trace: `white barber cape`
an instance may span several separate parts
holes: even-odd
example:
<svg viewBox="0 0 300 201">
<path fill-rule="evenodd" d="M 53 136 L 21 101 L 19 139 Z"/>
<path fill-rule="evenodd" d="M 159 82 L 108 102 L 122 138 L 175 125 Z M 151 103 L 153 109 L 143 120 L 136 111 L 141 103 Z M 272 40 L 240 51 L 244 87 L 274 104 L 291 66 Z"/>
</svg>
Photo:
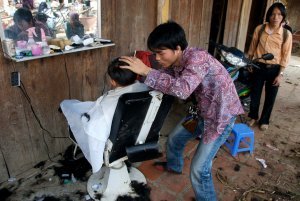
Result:
<svg viewBox="0 0 300 201">
<path fill-rule="evenodd" d="M 93 173 L 99 171 L 103 163 L 103 154 L 106 142 L 109 136 L 111 128 L 112 121 L 119 98 L 122 94 L 134 92 L 139 92 L 149 90 L 149 88 L 144 84 L 137 81 L 133 84 L 125 87 L 119 87 L 113 90 L 108 91 L 106 94 L 100 97 L 95 101 L 90 101 L 82 102 L 78 100 L 65 100 L 61 102 L 60 106 L 65 116 L 77 142 L 82 151 L 84 155 L 91 165 Z M 81 115 L 87 113 L 90 117 L 90 121 L 84 116 Z"/>
</svg>

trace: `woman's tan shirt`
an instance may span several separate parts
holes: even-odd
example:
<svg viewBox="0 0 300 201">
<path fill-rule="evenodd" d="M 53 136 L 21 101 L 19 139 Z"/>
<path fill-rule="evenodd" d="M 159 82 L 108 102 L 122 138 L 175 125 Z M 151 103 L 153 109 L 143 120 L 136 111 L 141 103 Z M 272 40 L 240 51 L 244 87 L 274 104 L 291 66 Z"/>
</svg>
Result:
<svg viewBox="0 0 300 201">
<path fill-rule="evenodd" d="M 289 30 L 288 32 L 287 30 L 287 38 L 284 44 L 282 44 L 284 39 L 283 40 L 284 35 L 283 30 L 284 28 L 280 26 L 280 28 L 274 31 L 270 34 L 266 31 L 269 30 L 269 26 L 267 23 L 265 29 L 262 33 L 258 42 L 259 33 L 262 25 L 257 26 L 254 32 L 253 37 L 248 53 L 249 57 L 254 59 L 256 58 L 260 58 L 263 54 L 267 53 L 271 53 L 275 56 L 273 60 L 268 60 L 268 61 L 260 59 L 259 62 L 265 63 L 268 64 L 280 64 L 281 68 L 286 68 L 290 59 L 292 46 L 292 35 Z"/>
</svg>

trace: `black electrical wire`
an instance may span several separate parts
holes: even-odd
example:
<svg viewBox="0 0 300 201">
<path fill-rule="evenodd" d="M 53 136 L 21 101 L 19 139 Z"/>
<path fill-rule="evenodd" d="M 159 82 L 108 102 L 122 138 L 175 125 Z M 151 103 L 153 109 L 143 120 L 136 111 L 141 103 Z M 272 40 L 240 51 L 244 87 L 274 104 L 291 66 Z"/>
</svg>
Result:
<svg viewBox="0 0 300 201">
<path fill-rule="evenodd" d="M 0 149 L 3 159 L 7 173 L 9 178 L 11 178 L 11 175 L 8 167 L 7 162 L 5 158 L 5 156 L 2 149 L 1 145 L 0 144 Z M 16 68 L 14 63 L 10 56 L 11 55 L 8 55 L 5 51 L 4 52 L 2 48 L 1 51 L 4 55 L 5 57 L 6 55 L 7 59 L 9 59 L 13 67 L 14 71 L 16 71 Z M 2 40 L 1 41 L 2 43 Z"/>
<path fill-rule="evenodd" d="M 31 105 L 31 100 L 27 93 L 24 92 L 25 90 L 25 88 L 22 81 L 20 81 L 21 85 L 20 87 L 23 93 L 23 94 L 27 100 L 29 104 L 30 103 Z M 22 86 L 24 89 L 24 90 L 23 92 Z"/>
<path fill-rule="evenodd" d="M 43 140 L 46 147 L 46 151 L 48 158 L 51 162 L 54 162 L 50 156 L 50 154 L 48 153 L 50 153 L 48 145 L 46 141 L 44 132 L 42 132 Z"/>
<path fill-rule="evenodd" d="M 27 92 L 22 81 L 21 80 L 21 84 L 20 88 L 23 94 L 27 100 L 30 106 L 31 110 L 39 125 L 41 129 L 45 131 L 51 138 L 69 138 L 67 137 L 62 137 L 52 136 L 50 132 L 46 129 L 45 129 L 37 115 L 33 107 L 31 102 L 30 97 L 29 97 Z"/>
<path fill-rule="evenodd" d="M 68 87 L 69 99 L 71 99 L 71 95 L 70 84 L 70 80 L 67 68 L 67 64 L 66 60 L 65 55 L 63 55 L 64 61 L 64 65 L 66 73 L 68 83 Z"/>
<path fill-rule="evenodd" d="M 106 71 L 103 77 L 103 88 L 101 94 L 102 95 L 103 95 L 106 89 L 107 83 L 107 73 L 108 75 L 107 71 Z"/>
<path fill-rule="evenodd" d="M 31 103 L 31 100 L 27 93 L 25 88 L 21 80 L 21 86 L 19 86 L 23 94 L 30 105 L 32 111 L 39 124 L 41 128 L 47 132 L 50 136 L 50 137 L 55 138 L 68 138 L 66 137 L 53 137 L 50 133 L 50 132 L 45 129 L 42 125 L 35 112 Z M 51 162 L 54 162 L 50 156 L 49 152 L 49 148 L 46 142 L 45 136 L 43 131 L 42 137 L 43 135 L 43 140 L 46 147 L 47 156 Z M 3 152 L 1 147 L 0 146 L 0 150 L 2 154 L 3 158 L 7 173 L 10 179 L 10 177 L 11 177 L 9 169 Z M 13 66 L 14 71 L 16 71 L 16 67 L 12 58 L 5 52 L 1 50 L 2 53 L 7 56 L 10 61 L 12 66 Z"/>
<path fill-rule="evenodd" d="M 50 132 L 46 129 L 45 129 L 37 115 L 32 105 L 31 100 L 28 94 L 22 81 L 21 82 L 21 86 L 19 87 L 29 104 L 32 112 L 39 125 L 41 129 L 47 133 L 51 138 L 69 138 L 67 137 L 60 137 L 52 136 Z M 54 161 L 53 161 L 49 153 L 50 153 L 48 144 L 47 143 L 45 138 L 45 134 L 46 133 L 42 132 L 42 135 L 44 143 L 46 147 L 46 149 L 47 155 L 49 159 L 52 162 L 56 162 Z"/>
<path fill-rule="evenodd" d="M 62 137 L 52 136 L 50 132 L 46 129 L 45 129 L 37 115 L 32 105 L 31 100 L 22 81 L 20 81 L 21 85 L 22 86 L 19 86 L 20 89 L 30 106 L 30 108 L 41 129 L 47 133 L 51 138 L 69 138 L 67 137 Z M 51 162 L 54 162 L 50 156 L 49 151 L 49 147 L 46 141 L 44 132 L 42 132 L 43 140 L 46 147 L 47 156 Z M 7 53 L 2 50 L 0 51 L 10 60 L 11 64 L 13 67 L 14 71 L 16 71 L 16 67 L 14 61 Z M 64 56 L 65 66 L 65 68 L 67 76 L 69 87 L 69 98 L 70 96 L 70 83 L 69 76 L 67 70 L 66 61 Z M 0 149 L 3 156 L 4 161 L 8 175 L 11 177 L 10 174 L 4 155 L 1 148 Z"/>
<path fill-rule="evenodd" d="M 9 178 L 11 178 L 11 176 L 6 160 L 4 154 L 2 150 L 1 146 L 0 144 L 0 149 L 4 162 L 7 173 Z"/>
<path fill-rule="evenodd" d="M 34 115 L 42 130 L 46 131 L 52 139 L 53 138 L 69 138 L 67 137 L 53 137 L 50 132 L 43 127 L 38 117 L 37 116 L 31 103 L 31 100 L 28 94 L 22 81 L 20 81 L 21 85 L 20 88 L 23 94 L 27 100 L 30 105 L 32 111 Z M 14 62 L 11 58 L 9 59 L 14 69 L 15 71 L 16 69 L 16 68 L 14 64 Z M 70 95 L 70 83 L 68 73 L 67 74 L 67 75 L 69 86 L 69 97 Z M 7 53 L 2 50 L 1 51 L 1 52 L 8 56 L 9 57 L 10 57 Z M 66 59 L 65 61 L 65 69 L 66 67 Z M 66 71 L 67 72 L 67 68 Z"/>
</svg>

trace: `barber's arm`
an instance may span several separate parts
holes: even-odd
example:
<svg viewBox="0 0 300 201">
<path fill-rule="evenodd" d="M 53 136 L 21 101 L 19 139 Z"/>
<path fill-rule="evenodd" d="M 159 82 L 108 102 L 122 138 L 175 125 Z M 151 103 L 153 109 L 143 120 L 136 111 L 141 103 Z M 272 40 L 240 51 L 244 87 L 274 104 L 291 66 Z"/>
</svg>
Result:
<svg viewBox="0 0 300 201">
<path fill-rule="evenodd" d="M 193 62 L 189 62 L 184 68 L 180 76 L 175 77 L 167 73 L 161 72 L 157 70 L 153 69 L 146 69 L 145 65 L 138 66 L 139 61 L 134 61 L 134 59 L 126 57 L 127 58 L 121 57 L 123 61 L 129 64 L 131 66 L 123 66 L 123 68 L 129 69 L 138 74 L 143 75 L 148 75 L 144 83 L 150 87 L 162 92 L 179 98 L 184 100 L 188 98 L 202 81 L 208 72 L 210 66 L 207 63 L 207 61 L 200 60 Z"/>
</svg>

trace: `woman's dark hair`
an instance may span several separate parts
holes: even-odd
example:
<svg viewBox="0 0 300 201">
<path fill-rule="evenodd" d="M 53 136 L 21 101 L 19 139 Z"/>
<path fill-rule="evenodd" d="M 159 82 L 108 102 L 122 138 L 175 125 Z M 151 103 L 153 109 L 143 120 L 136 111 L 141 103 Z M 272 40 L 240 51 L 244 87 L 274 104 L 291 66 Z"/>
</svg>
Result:
<svg viewBox="0 0 300 201">
<path fill-rule="evenodd" d="M 150 34 L 147 41 L 147 45 L 150 50 L 153 51 L 156 49 L 163 49 L 167 48 L 169 49 L 176 50 L 176 46 L 180 46 L 182 51 L 183 50 L 188 46 L 188 41 L 187 43 L 185 32 L 183 28 L 180 25 L 173 21 L 168 21 L 168 22 L 158 25 Z"/>
<path fill-rule="evenodd" d="M 128 66 L 128 64 L 122 61 L 119 61 L 119 58 L 117 58 L 110 62 L 110 63 L 107 70 L 108 74 L 112 80 L 116 81 L 119 85 L 124 86 L 126 86 L 134 83 L 137 77 L 137 74 L 136 74 L 131 71 L 127 69 L 120 68 L 120 66 Z"/>
<path fill-rule="evenodd" d="M 32 22 L 33 22 L 33 17 L 31 11 L 27 9 L 23 8 L 20 8 L 14 13 L 13 20 L 16 24 L 16 22 L 21 22 L 19 21 L 24 20 L 29 23 Z"/>
<path fill-rule="evenodd" d="M 277 2 L 277 3 L 272 4 L 270 8 L 268 10 L 266 16 L 266 22 L 270 22 L 270 18 L 272 14 L 274 9 L 277 8 L 280 10 L 281 14 L 283 17 L 282 22 L 284 22 L 287 14 L 285 7 L 282 3 Z"/>
</svg>

